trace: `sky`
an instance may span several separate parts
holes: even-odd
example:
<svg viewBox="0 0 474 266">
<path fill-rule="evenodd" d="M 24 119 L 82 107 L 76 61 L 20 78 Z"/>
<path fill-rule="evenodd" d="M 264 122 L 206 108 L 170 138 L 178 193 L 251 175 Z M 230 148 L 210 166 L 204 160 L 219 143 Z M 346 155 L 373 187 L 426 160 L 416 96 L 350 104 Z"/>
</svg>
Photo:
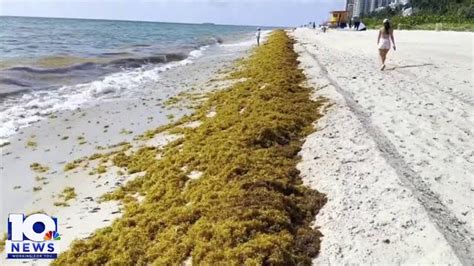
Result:
<svg viewBox="0 0 474 266">
<path fill-rule="evenodd" d="M 328 19 L 328 11 L 342 9 L 344 5 L 344 0 L 114 0 L 0 0 L 0 15 L 7 16 L 65 17 L 70 18 L 114 19 L 168 22 L 201 23 L 207 22 L 219 24 L 273 26 L 298 26 L 313 21 L 320 23 Z"/>
</svg>

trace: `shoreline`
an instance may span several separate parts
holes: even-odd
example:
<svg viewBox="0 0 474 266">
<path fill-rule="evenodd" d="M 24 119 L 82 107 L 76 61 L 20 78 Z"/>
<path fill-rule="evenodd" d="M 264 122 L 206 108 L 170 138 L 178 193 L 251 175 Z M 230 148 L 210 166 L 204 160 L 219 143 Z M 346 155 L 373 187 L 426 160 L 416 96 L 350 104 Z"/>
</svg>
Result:
<svg viewBox="0 0 474 266">
<path fill-rule="evenodd" d="M 80 109 L 89 108 L 118 99 L 145 97 L 154 93 L 150 91 L 144 92 L 142 88 L 155 89 L 160 80 L 166 79 L 169 71 L 192 64 L 200 60 L 204 53 L 208 55 L 224 49 L 217 45 L 204 45 L 190 52 L 185 56 L 179 53 L 171 54 L 173 60 L 169 61 L 165 60 L 160 64 L 146 65 L 146 59 L 142 59 L 141 66 L 137 68 L 126 68 L 127 62 L 123 62 L 121 66 L 113 66 L 117 68 L 104 73 L 99 68 L 106 68 L 108 64 L 121 61 L 136 60 L 132 58 L 117 58 L 106 64 L 101 64 L 93 62 L 86 62 L 70 65 L 64 68 L 41 68 L 37 69 L 31 65 L 15 67 L 11 68 L 28 69 L 38 71 L 60 72 L 69 69 L 79 69 L 81 74 L 89 76 L 82 82 L 74 82 L 68 85 L 54 85 L 58 87 L 47 90 L 31 89 L 26 93 L 22 90 L 12 92 L 8 91 L 3 95 L 7 108 L 2 111 L 2 116 L 13 117 L 9 120 L 4 120 L 0 142 L 0 146 L 7 146 L 11 137 L 20 134 L 19 130 L 26 127 L 34 126 L 38 122 L 51 117 L 55 117 L 58 112 L 70 111 Z M 160 61 L 162 57 L 166 59 L 166 55 L 158 55 L 154 61 Z M 235 43 L 236 46 L 243 45 L 248 39 Z M 86 71 L 98 72 L 97 77 Z M 5 75 L 9 74 L 9 69 L 5 69 Z M 16 95 L 11 99 L 7 99 L 11 95 Z M 87 69 L 80 69 L 85 65 Z M 75 73 L 69 73 L 74 77 Z M 167 98 L 170 95 L 162 95 Z M 172 85 L 166 84 L 167 88 Z"/>
<path fill-rule="evenodd" d="M 293 43 L 283 31 L 277 31 L 270 36 L 268 42 L 238 64 L 226 78 L 232 82 L 228 89 L 215 91 L 191 116 L 184 117 L 175 124 L 145 133 L 140 139 L 151 145 L 136 149 L 130 146 L 102 157 L 99 163 L 113 172 L 117 170 L 110 163 L 131 174 L 145 173 L 106 196 L 105 200 L 121 200 L 124 205 L 124 215 L 107 228 L 96 232 L 89 238 L 78 241 L 52 264 L 92 263 L 98 259 L 120 264 L 135 262 L 166 264 L 180 262 L 212 263 L 224 260 L 237 263 L 292 262 L 307 262 L 318 253 L 320 235 L 316 229 L 308 227 L 311 218 L 325 201 L 325 196 L 302 185 L 295 168 L 298 158 L 297 153 L 303 137 L 311 131 L 311 122 L 319 117 L 319 107 L 324 100 L 311 101 L 308 96 L 310 89 L 299 85 L 305 78 L 297 67 L 296 56 L 291 47 Z M 157 147 L 156 143 L 163 143 L 161 134 L 171 134 L 178 135 L 165 147 Z M 139 240 L 141 248 L 129 241 L 130 237 Z M 262 75 L 271 71 L 276 76 Z M 90 245 L 98 247 L 92 250 L 85 247 Z M 274 116 L 280 116 L 281 120 L 274 121 Z"/>
<path fill-rule="evenodd" d="M 191 64 L 202 56 L 221 52 L 228 45 L 245 46 L 249 40 L 253 40 L 253 29 L 246 27 L 237 27 L 194 25 L 183 26 L 175 25 L 137 25 L 133 22 L 116 25 L 105 22 L 80 21 L 63 23 L 54 19 L 43 20 L 38 18 L 24 19 L 14 19 L 0 18 L 0 23 L 8 26 L 5 35 L 6 41 L 1 51 L 6 55 L 0 62 L 0 121 L 0 147 L 20 128 L 31 125 L 61 110 L 71 110 L 88 107 L 106 100 L 139 97 L 149 88 L 160 82 L 163 73 L 175 68 Z M 50 25 L 56 34 L 62 37 L 48 45 L 44 45 L 50 37 L 48 30 L 40 25 Z M 79 32 L 72 34 L 68 32 L 76 26 Z M 91 28 L 97 29 L 96 34 L 87 34 Z M 16 31 L 25 33 L 20 35 L 15 34 Z"/>
<path fill-rule="evenodd" d="M 360 264 L 471 264 L 474 251 L 474 205 L 469 201 L 474 190 L 470 177 L 474 170 L 473 131 L 468 125 L 474 121 L 474 93 L 472 89 L 472 56 L 466 43 L 472 35 L 468 33 L 397 31 L 397 50 L 390 52 L 386 72 L 378 71 L 375 31 L 359 32 L 329 31 L 325 34 L 312 30 L 285 31 L 292 39 L 287 39 L 277 31 L 271 41 L 249 54 L 250 47 L 166 72 L 165 82 L 156 86 L 166 90 L 133 100 L 110 101 L 91 108 L 62 112 L 56 117 L 24 130 L 12 144 L 2 149 L 2 160 L 7 157 L 8 173 L 28 179 L 7 180 L 29 185 L 8 191 L 13 195 L 20 191 L 34 196 L 35 206 L 24 207 L 25 212 L 45 211 L 59 217 L 64 247 L 79 239 L 54 264 L 78 262 L 91 263 L 99 259 L 116 263 L 139 262 L 146 263 L 216 263 L 223 260 L 243 264 L 247 263 Z M 138 240 L 142 246 L 138 247 L 131 240 Z M 16 183 L 9 183 L 8 188 L 16 188 Z M 6 187 L 2 177 L 2 190 Z"/>
<path fill-rule="evenodd" d="M 121 216 L 123 206 L 117 202 L 101 200 L 102 196 L 140 175 L 140 173 L 133 174 L 119 173 L 119 169 L 110 169 L 106 172 L 98 171 L 101 161 L 100 155 L 94 160 L 85 159 L 94 154 L 104 154 L 121 148 L 120 143 L 136 147 L 149 145 L 162 147 L 174 138 L 164 135 L 151 142 L 144 141 L 137 137 L 151 129 L 171 123 L 190 113 L 206 96 L 209 92 L 222 89 L 230 85 L 222 80 L 223 74 L 232 69 L 234 60 L 246 55 L 252 46 L 249 42 L 224 48 L 218 53 L 208 54 L 195 60 L 192 64 L 184 65 L 161 73 L 160 78 L 147 93 L 136 99 L 112 99 L 90 107 L 61 111 L 31 126 L 22 129 L 10 140 L 10 144 L 0 148 L 2 156 L 1 168 L 2 174 L 1 182 L 2 194 L 1 200 L 2 212 L 1 218 L 6 220 L 6 216 L 10 211 L 29 213 L 44 211 L 59 218 L 61 237 L 61 250 L 65 249 L 73 239 L 87 237 L 95 230 L 111 224 L 113 220 Z M 65 188 L 74 188 L 75 197 L 68 200 L 60 196 Z M 45 172 L 31 169 L 33 163 L 47 168 Z M 13 261 L 6 261 L 2 255 L 1 264 L 9 265 Z M 5 227 L 2 227 L 0 233 L 4 233 Z M 43 260 L 34 263 L 45 263 Z"/>
</svg>

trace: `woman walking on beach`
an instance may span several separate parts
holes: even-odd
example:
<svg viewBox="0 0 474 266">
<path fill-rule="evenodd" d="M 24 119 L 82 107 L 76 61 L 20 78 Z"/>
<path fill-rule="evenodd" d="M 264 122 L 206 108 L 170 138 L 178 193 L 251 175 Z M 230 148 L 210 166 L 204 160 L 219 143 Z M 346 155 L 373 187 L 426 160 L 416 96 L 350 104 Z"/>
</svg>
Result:
<svg viewBox="0 0 474 266">
<path fill-rule="evenodd" d="M 387 54 L 391 47 L 391 43 L 393 43 L 393 49 L 396 50 L 395 42 L 392 28 L 389 20 L 386 18 L 383 22 L 384 27 L 380 29 L 377 42 L 379 50 L 380 57 L 382 62 L 381 68 L 382 72 L 385 68 L 385 62 Z"/>
</svg>

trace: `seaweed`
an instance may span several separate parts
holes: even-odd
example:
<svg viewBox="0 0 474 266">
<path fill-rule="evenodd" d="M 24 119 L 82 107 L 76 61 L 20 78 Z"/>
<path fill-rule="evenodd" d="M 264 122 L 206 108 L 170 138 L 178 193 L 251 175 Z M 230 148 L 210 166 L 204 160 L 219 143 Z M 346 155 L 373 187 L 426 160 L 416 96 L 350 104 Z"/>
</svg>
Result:
<svg viewBox="0 0 474 266">
<path fill-rule="evenodd" d="M 37 176 L 36 175 L 35 180 L 39 182 L 42 181 L 46 180 L 48 178 L 45 177 Z"/>
<path fill-rule="evenodd" d="M 82 163 L 85 160 L 83 159 L 77 159 L 73 161 L 66 164 L 65 165 L 63 170 L 65 171 L 63 172 L 66 172 L 73 169 L 77 168 L 81 162 Z"/>
<path fill-rule="evenodd" d="M 97 174 L 99 174 L 106 173 L 107 171 L 107 170 L 106 166 L 102 165 L 99 165 L 95 170 Z"/>
<path fill-rule="evenodd" d="M 44 173 L 48 171 L 49 171 L 49 167 L 41 165 L 41 164 L 35 162 L 35 163 L 30 164 L 30 169 L 37 173 Z"/>
<path fill-rule="evenodd" d="M 133 131 L 125 129 L 126 128 L 122 128 L 120 132 L 120 134 L 125 135 L 129 135 L 133 133 Z"/>
<path fill-rule="evenodd" d="M 87 143 L 87 142 L 84 137 L 85 136 L 78 136 L 77 139 L 79 141 L 78 143 L 79 145 L 83 145 Z"/>
<path fill-rule="evenodd" d="M 38 146 L 37 142 L 32 138 L 29 140 L 28 140 L 25 146 L 26 147 L 34 149 Z"/>
<path fill-rule="evenodd" d="M 87 159 L 91 160 L 95 160 L 100 158 L 104 155 L 99 153 L 94 153 L 93 155 L 89 156 L 89 158 Z"/>
<path fill-rule="evenodd" d="M 75 189 L 72 187 L 65 187 L 63 191 L 59 194 L 58 193 L 58 198 L 62 200 L 63 201 L 54 202 L 54 206 L 63 207 L 68 207 L 69 205 L 67 202 L 72 199 L 75 199 L 77 196 L 76 192 L 75 194 Z"/>
<path fill-rule="evenodd" d="M 105 199 L 123 200 L 125 213 L 110 226 L 96 231 L 90 238 L 74 241 L 70 249 L 59 255 L 52 265 L 176 265 L 191 260 L 193 264 L 212 265 L 310 265 L 312 257 L 318 255 L 321 233 L 310 225 L 316 214 L 326 201 L 325 195 L 304 186 L 296 168 L 299 158 L 298 154 L 304 138 L 313 131 L 312 123 L 321 116 L 319 109 L 325 100 L 314 101 L 310 100 L 311 89 L 301 85 L 306 79 L 298 67 L 297 56 L 293 49 L 294 41 L 289 38 L 284 31 L 274 31 L 265 44 L 257 48 L 250 57 L 242 61 L 229 78 L 242 80 L 226 89 L 214 92 L 191 116 L 182 119 L 172 127 L 163 127 L 146 133 L 140 138 L 147 139 L 166 129 L 185 136 L 159 150 L 152 148 L 143 148 L 130 155 L 119 152 L 111 159 L 116 166 L 127 168 L 128 172 L 145 171 L 144 176 L 136 178 L 109 195 Z M 203 123 L 197 128 L 181 128 L 176 125 L 198 120 Z M 199 179 L 193 179 L 188 176 L 194 171 L 202 173 Z M 146 197 L 140 203 L 134 198 L 137 193 Z M 211 109 L 216 115 L 207 116 Z M 162 159 L 155 159 L 159 153 Z"/>
<path fill-rule="evenodd" d="M 7 235 L 8 234 L 4 233 L 0 240 L 0 252 L 3 252 L 5 247 L 5 244 L 7 239 Z"/>
<path fill-rule="evenodd" d="M 66 187 L 63 191 L 59 196 L 59 197 L 64 199 L 66 201 L 76 198 L 77 194 L 75 193 L 75 189 L 72 187 Z"/>
</svg>

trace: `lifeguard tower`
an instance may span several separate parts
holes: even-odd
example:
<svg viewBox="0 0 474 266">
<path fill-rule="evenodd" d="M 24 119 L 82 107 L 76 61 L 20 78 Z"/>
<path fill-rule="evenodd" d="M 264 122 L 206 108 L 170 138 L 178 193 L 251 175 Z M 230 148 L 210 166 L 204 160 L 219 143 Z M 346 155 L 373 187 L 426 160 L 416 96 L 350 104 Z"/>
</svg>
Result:
<svg viewBox="0 0 474 266">
<path fill-rule="evenodd" d="M 329 26 L 333 28 L 343 28 L 347 27 L 347 23 L 349 22 L 349 12 L 347 11 L 331 11 L 330 13 Z"/>
</svg>

